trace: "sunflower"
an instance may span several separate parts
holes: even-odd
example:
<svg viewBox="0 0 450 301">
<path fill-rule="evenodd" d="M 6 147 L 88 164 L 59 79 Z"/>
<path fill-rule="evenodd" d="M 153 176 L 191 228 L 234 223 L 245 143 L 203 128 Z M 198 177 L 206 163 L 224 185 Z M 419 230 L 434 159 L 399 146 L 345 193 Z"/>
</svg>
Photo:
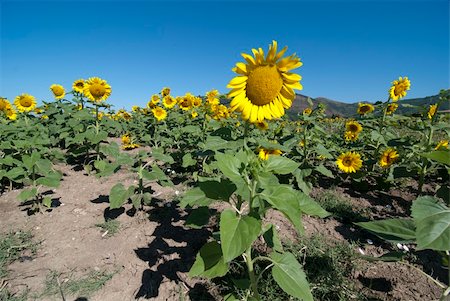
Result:
<svg viewBox="0 0 450 301">
<path fill-rule="evenodd" d="M 192 111 L 191 114 L 191 118 L 193 119 L 197 117 L 198 115 L 199 114 L 195 111 Z"/>
<path fill-rule="evenodd" d="M 388 104 L 388 105 L 386 109 L 386 114 L 390 115 L 394 113 L 397 109 L 398 108 L 398 104 L 396 103 L 392 103 Z"/>
<path fill-rule="evenodd" d="M 33 110 L 36 106 L 36 104 L 35 97 L 28 94 L 22 94 L 16 97 L 14 103 L 17 108 L 20 112 L 29 112 Z"/>
<path fill-rule="evenodd" d="M 263 120 L 264 121 L 259 122 L 255 122 L 254 124 L 258 129 L 262 130 L 266 130 L 270 127 L 269 126 L 267 122 Z"/>
<path fill-rule="evenodd" d="M 173 97 L 169 95 L 168 95 L 164 97 L 162 102 L 165 108 L 170 109 L 174 107 L 177 103 L 176 99 Z"/>
<path fill-rule="evenodd" d="M 211 99 L 217 98 L 218 94 L 219 96 L 219 91 L 215 89 L 214 90 L 208 91 L 206 94 L 206 96 L 208 100 Z"/>
<path fill-rule="evenodd" d="M 411 85 L 409 80 L 407 77 L 401 78 L 403 77 L 399 77 L 399 79 L 392 82 L 392 86 L 389 90 L 389 95 L 390 97 L 394 102 L 406 96 L 407 92 L 406 91 L 410 89 L 410 85 Z"/>
<path fill-rule="evenodd" d="M 435 150 L 443 150 L 448 149 L 448 147 L 449 141 L 447 140 L 440 140 L 436 147 L 435 146 Z"/>
<path fill-rule="evenodd" d="M 438 104 L 434 104 L 430 105 L 427 115 L 429 117 L 427 118 L 431 120 L 436 113 Z"/>
<path fill-rule="evenodd" d="M 308 107 L 304 109 L 302 113 L 304 114 L 302 115 L 307 115 L 308 116 L 312 113 L 312 109 Z"/>
<path fill-rule="evenodd" d="M 0 111 L 5 111 L 9 108 L 11 108 L 11 104 L 10 103 L 6 98 L 0 97 Z"/>
<path fill-rule="evenodd" d="M 374 111 L 374 106 L 370 104 L 364 103 L 359 103 L 358 106 L 357 113 L 361 115 L 364 115 L 370 113 Z"/>
<path fill-rule="evenodd" d="M 74 80 L 72 87 L 73 91 L 77 92 L 78 93 L 82 93 L 84 92 L 85 84 L 85 80 L 83 79 L 79 79 L 75 81 Z"/>
<path fill-rule="evenodd" d="M 359 134 L 362 130 L 363 129 L 360 123 L 356 122 L 358 121 L 351 120 L 351 121 L 346 122 L 346 131 L 349 132 L 356 134 Z"/>
<path fill-rule="evenodd" d="M 111 86 L 104 80 L 100 78 L 96 77 L 93 77 L 88 79 L 85 83 L 84 89 L 83 91 L 84 93 L 90 100 L 98 103 L 103 101 L 107 99 L 111 94 Z"/>
<path fill-rule="evenodd" d="M 64 98 L 65 94 L 65 90 L 63 86 L 58 84 L 54 84 L 50 86 L 50 89 L 54 95 L 55 99 L 60 99 Z"/>
<path fill-rule="evenodd" d="M 152 112 L 154 116 L 157 120 L 158 122 L 165 119 L 167 116 L 167 112 L 161 107 L 158 106 L 153 109 L 152 108 Z"/>
<path fill-rule="evenodd" d="M 194 97 L 192 94 L 188 93 L 186 93 L 184 97 L 179 98 L 179 102 L 178 103 L 181 109 L 186 111 L 191 109 L 193 106 L 193 101 Z"/>
<path fill-rule="evenodd" d="M 261 148 L 259 151 L 259 158 L 262 160 L 268 160 L 270 154 L 271 155 L 280 155 L 282 152 L 280 150 L 276 149 L 269 149 Z"/>
<path fill-rule="evenodd" d="M 163 97 L 170 95 L 170 90 L 171 92 L 170 88 L 166 87 L 164 87 L 161 91 L 162 98 Z"/>
<path fill-rule="evenodd" d="M 380 158 L 379 163 L 381 167 L 386 168 L 390 167 L 398 158 L 399 156 L 396 150 L 395 150 L 391 148 L 387 148 L 383 153 Z"/>
<path fill-rule="evenodd" d="M 129 135 L 127 133 L 125 136 L 124 134 L 121 138 L 122 145 L 132 144 L 131 143 L 131 139 Z"/>
<path fill-rule="evenodd" d="M 154 94 L 153 96 L 152 94 L 150 101 L 155 105 L 157 105 L 160 101 L 161 99 L 159 95 L 158 94 Z"/>
<path fill-rule="evenodd" d="M 17 119 L 17 113 L 15 109 L 11 106 L 7 108 L 6 108 L 4 112 L 5 112 L 6 115 L 9 120 L 13 120 L 13 121 Z"/>
<path fill-rule="evenodd" d="M 193 98 L 193 102 L 192 102 L 194 107 L 200 107 L 202 103 L 202 99 L 199 97 L 195 97 Z"/>
<path fill-rule="evenodd" d="M 241 54 L 247 63 L 238 62 L 233 70 L 238 75 L 230 81 L 226 88 L 232 89 L 227 96 L 233 99 L 230 104 L 231 109 L 242 113 L 241 116 L 244 120 L 248 120 L 253 123 L 257 121 L 261 122 L 265 119 L 279 118 L 285 114 L 285 109 L 290 108 L 295 97 L 294 89 L 300 90 L 303 88 L 300 82 L 302 76 L 288 71 L 302 66 L 300 59 L 294 54 L 290 56 L 282 58 L 288 47 L 285 47 L 277 54 L 277 42 L 273 40 L 273 44 L 269 46 L 269 50 L 265 58 L 262 48 L 252 50 L 254 56 L 243 53 Z"/>
<path fill-rule="evenodd" d="M 350 131 L 345 131 L 344 135 L 344 139 L 347 141 L 353 141 L 353 142 L 357 140 L 358 138 L 358 133 Z"/>
<path fill-rule="evenodd" d="M 338 158 L 336 162 L 336 165 L 337 163 L 339 169 L 346 173 L 351 173 L 355 172 L 361 168 L 362 166 L 362 162 L 360 154 L 353 152 L 349 151 L 351 152 L 342 153 Z"/>
<path fill-rule="evenodd" d="M 121 139 L 122 141 L 122 148 L 126 150 L 134 149 L 139 147 L 139 144 L 133 143 L 131 137 L 127 134 L 125 135 L 123 135 Z"/>
<path fill-rule="evenodd" d="M 132 112 L 138 113 L 138 111 L 139 113 L 141 108 L 139 106 L 135 105 L 133 105 L 132 108 Z"/>
</svg>

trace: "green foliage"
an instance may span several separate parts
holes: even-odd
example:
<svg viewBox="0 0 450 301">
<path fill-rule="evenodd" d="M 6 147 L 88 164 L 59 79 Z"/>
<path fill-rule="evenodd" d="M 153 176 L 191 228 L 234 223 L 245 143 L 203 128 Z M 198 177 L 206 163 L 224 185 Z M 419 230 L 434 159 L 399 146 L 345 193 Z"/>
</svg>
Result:
<svg viewBox="0 0 450 301">
<path fill-rule="evenodd" d="M 0 234 L 0 279 L 4 278 L 7 274 L 7 265 L 19 259 L 22 253 L 27 250 L 31 251 L 34 254 L 37 248 L 37 244 L 32 241 L 32 234 L 29 232 L 20 231 L 16 232 L 11 232 L 4 234 Z"/>
</svg>

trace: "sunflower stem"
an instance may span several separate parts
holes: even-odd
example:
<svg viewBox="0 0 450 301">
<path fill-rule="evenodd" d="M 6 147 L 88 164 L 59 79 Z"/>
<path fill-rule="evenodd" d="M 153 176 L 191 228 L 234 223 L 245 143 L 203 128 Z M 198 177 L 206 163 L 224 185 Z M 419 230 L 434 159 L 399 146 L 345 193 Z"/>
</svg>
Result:
<svg viewBox="0 0 450 301">
<path fill-rule="evenodd" d="M 251 246 L 246 250 L 244 258 L 247 265 L 250 280 L 251 284 L 252 295 L 255 299 L 259 301 L 260 297 L 258 292 L 257 281 L 254 271 L 253 261 L 251 257 Z"/>
<path fill-rule="evenodd" d="M 100 128 L 99 120 L 98 115 L 99 117 L 99 109 L 98 105 L 95 106 L 96 110 L 96 133 L 98 137 L 99 131 L 99 126 Z M 96 145 L 97 162 L 98 161 L 100 160 L 100 154 L 99 149 L 100 143 L 99 141 Z"/>
</svg>

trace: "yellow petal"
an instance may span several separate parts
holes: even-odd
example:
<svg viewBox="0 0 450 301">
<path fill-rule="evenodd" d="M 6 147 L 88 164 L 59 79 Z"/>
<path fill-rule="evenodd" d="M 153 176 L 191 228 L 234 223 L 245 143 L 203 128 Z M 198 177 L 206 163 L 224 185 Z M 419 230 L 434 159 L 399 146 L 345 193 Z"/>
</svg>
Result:
<svg viewBox="0 0 450 301">
<path fill-rule="evenodd" d="M 274 39 L 272 45 L 269 45 L 269 50 L 267 54 L 266 61 L 269 63 L 273 63 L 276 54 L 277 48 L 277 43 Z"/>
<path fill-rule="evenodd" d="M 283 76 L 284 81 L 292 84 L 296 82 L 299 82 L 302 78 L 301 76 L 295 73 L 294 73 L 284 72 L 286 73 L 282 73 L 282 78 Z"/>
<path fill-rule="evenodd" d="M 302 90 L 303 88 L 303 86 L 298 82 L 297 82 L 293 84 L 286 84 L 286 86 L 292 89 Z"/>
<path fill-rule="evenodd" d="M 293 89 L 284 85 L 283 85 L 281 90 L 280 93 L 286 98 L 291 100 L 295 98 L 295 93 Z"/>
<path fill-rule="evenodd" d="M 258 115 L 257 118 L 258 122 L 262 122 L 264 119 L 264 112 L 265 114 L 264 107 L 262 106 L 260 106 L 258 111 Z"/>
<path fill-rule="evenodd" d="M 232 98 L 235 97 L 240 94 L 243 93 L 245 94 L 245 89 L 242 87 L 237 87 L 239 88 L 235 88 L 231 90 L 228 94 L 228 98 Z"/>
<path fill-rule="evenodd" d="M 279 53 L 275 55 L 274 61 L 276 61 L 282 57 L 287 50 L 288 49 L 286 45 Z"/>
<path fill-rule="evenodd" d="M 256 122 L 257 121 L 259 106 L 253 105 L 252 107 L 249 121 L 252 123 Z"/>
<path fill-rule="evenodd" d="M 244 75 L 247 75 L 247 65 L 241 62 L 239 62 L 238 64 L 237 62 L 234 72 Z"/>
<path fill-rule="evenodd" d="M 252 66 L 256 65 L 255 59 L 250 55 L 245 53 L 241 53 L 242 57 Z"/>
</svg>

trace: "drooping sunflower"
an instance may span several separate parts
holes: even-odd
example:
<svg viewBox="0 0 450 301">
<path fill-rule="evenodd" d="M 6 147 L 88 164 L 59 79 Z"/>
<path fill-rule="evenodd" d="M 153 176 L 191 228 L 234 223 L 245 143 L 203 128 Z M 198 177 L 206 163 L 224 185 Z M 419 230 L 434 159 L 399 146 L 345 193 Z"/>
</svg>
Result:
<svg viewBox="0 0 450 301">
<path fill-rule="evenodd" d="M 157 120 L 158 122 L 164 120 L 167 116 L 167 112 L 161 107 L 158 106 L 153 109 L 152 108 L 152 112 L 154 116 Z"/>
<path fill-rule="evenodd" d="M 363 129 L 360 123 L 354 120 L 350 120 L 352 121 L 347 121 L 345 127 L 346 125 L 346 131 L 349 132 L 356 134 L 359 134 L 362 130 Z"/>
<path fill-rule="evenodd" d="M 392 148 L 387 148 L 383 153 L 380 158 L 379 163 L 381 167 L 386 168 L 390 167 L 394 162 L 398 160 L 399 156 L 396 150 Z"/>
<path fill-rule="evenodd" d="M 435 150 L 444 150 L 449 148 L 449 141 L 447 140 L 440 140 L 438 144 L 436 145 Z"/>
<path fill-rule="evenodd" d="M 390 103 L 389 105 L 388 103 L 386 110 L 386 114 L 390 115 L 394 113 L 397 109 L 398 108 L 398 104 L 396 103 Z"/>
<path fill-rule="evenodd" d="M 170 91 L 171 91 L 169 87 L 164 87 L 161 91 L 162 98 L 163 97 L 170 95 Z"/>
<path fill-rule="evenodd" d="M 428 119 L 430 119 L 431 120 L 436 113 L 438 104 L 432 104 L 432 106 L 431 104 L 427 113 Z"/>
<path fill-rule="evenodd" d="M 89 99 L 94 102 L 99 103 L 107 99 L 111 94 L 111 86 L 104 80 L 100 78 L 96 77 L 92 77 L 87 80 L 84 85 L 84 89 L 83 91 L 85 96 Z"/>
<path fill-rule="evenodd" d="M 169 95 L 168 95 L 163 98 L 163 105 L 168 109 L 172 109 L 177 103 L 176 99 L 173 97 Z"/>
<path fill-rule="evenodd" d="M 302 66 L 300 59 L 294 54 L 290 56 L 282 58 L 288 47 L 285 47 L 277 54 L 277 42 L 273 41 L 266 56 L 265 57 L 262 48 L 252 50 L 254 56 L 244 53 L 241 54 L 247 63 L 238 62 L 233 70 L 238 75 L 230 81 L 226 88 L 233 89 L 228 93 L 228 97 L 233 99 L 230 104 L 233 111 L 242 112 L 241 116 L 244 120 L 248 120 L 252 123 L 266 119 L 279 118 L 285 114 L 285 109 L 290 108 L 295 97 L 294 89 L 300 90 L 303 88 L 300 82 L 302 76 L 288 71 Z"/>
<path fill-rule="evenodd" d="M 405 91 L 409 90 L 411 85 L 409 80 L 407 77 L 401 78 L 403 77 L 399 77 L 399 79 L 392 82 L 392 86 L 389 90 L 389 95 L 390 97 L 394 102 L 406 96 L 407 92 Z"/>
<path fill-rule="evenodd" d="M 269 149 L 261 148 L 259 151 L 259 158 L 262 160 L 268 160 L 270 155 L 278 155 L 282 154 L 281 150 L 275 149 Z"/>
<path fill-rule="evenodd" d="M 348 151 L 350 152 L 343 153 L 339 156 L 336 162 L 337 165 L 339 169 L 346 173 L 353 173 L 360 169 L 362 166 L 362 162 L 360 154 L 359 154 L 355 152 Z"/>
<path fill-rule="evenodd" d="M 34 96 L 27 94 L 21 94 L 15 98 L 14 103 L 18 110 L 23 113 L 24 112 L 29 112 L 33 110 L 36 106 L 36 101 Z"/>
<path fill-rule="evenodd" d="M 374 106 L 370 104 L 364 103 L 359 103 L 358 106 L 357 113 L 361 115 L 365 115 L 374 111 Z"/>
<path fill-rule="evenodd" d="M 50 89 L 54 95 L 55 99 L 60 99 L 64 98 L 65 94 L 65 90 L 63 86 L 58 84 L 54 84 L 50 86 Z"/>
<path fill-rule="evenodd" d="M 73 91 L 74 91 L 78 93 L 83 93 L 84 91 L 85 84 L 85 80 L 83 79 L 79 79 L 74 81 L 72 87 Z"/>
</svg>

